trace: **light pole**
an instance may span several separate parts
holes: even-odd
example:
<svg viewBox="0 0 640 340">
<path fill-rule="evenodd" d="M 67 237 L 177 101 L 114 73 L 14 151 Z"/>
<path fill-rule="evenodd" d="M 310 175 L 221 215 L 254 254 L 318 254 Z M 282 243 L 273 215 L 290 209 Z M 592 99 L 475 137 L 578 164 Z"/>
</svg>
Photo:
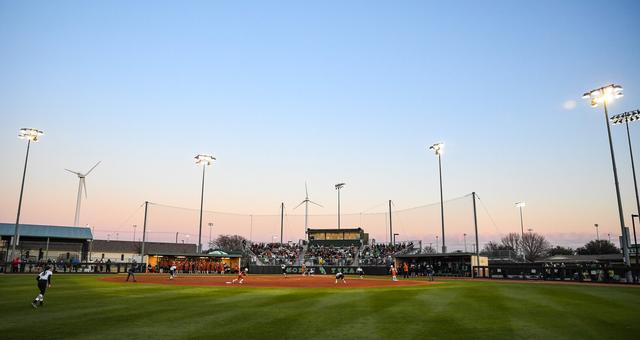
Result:
<svg viewBox="0 0 640 340">
<path fill-rule="evenodd" d="M 345 183 L 339 183 L 334 185 L 337 192 L 337 224 L 339 230 L 341 226 L 340 201 L 340 190 L 347 184 Z"/>
<path fill-rule="evenodd" d="M 214 225 L 212 222 L 209 222 L 208 225 L 210 229 L 209 238 L 209 247 L 211 247 L 212 237 L 212 229 Z"/>
<path fill-rule="evenodd" d="M 638 249 L 638 245 L 636 235 L 635 221 L 634 218 L 639 218 L 639 222 L 640 220 L 640 216 L 637 214 L 632 214 L 633 236 L 634 234 L 634 249 L 636 261 L 636 266 L 640 265 L 640 261 Z"/>
<path fill-rule="evenodd" d="M 634 121 L 640 119 L 640 110 L 630 111 L 616 115 L 611 118 L 611 122 L 615 125 L 623 122 L 625 123 L 629 148 L 632 170 L 636 202 L 636 214 L 632 214 L 632 221 L 634 236 L 634 248 L 636 259 L 636 265 L 639 265 L 638 258 L 638 252 L 636 235 L 635 226 L 634 216 L 637 217 L 640 212 L 640 198 L 639 198 L 637 181 L 635 168 L 629 127 L 629 123 Z"/>
<path fill-rule="evenodd" d="M 202 178 L 201 201 L 200 209 L 199 226 L 198 250 L 199 254 L 202 250 L 201 238 L 202 230 L 202 226 L 203 204 L 204 192 L 205 176 L 205 172 L 206 166 L 211 165 L 215 159 L 212 155 L 199 154 L 194 157 L 197 165 L 202 165 Z"/>
<path fill-rule="evenodd" d="M 134 224 L 133 227 L 134 232 L 133 235 L 133 242 L 135 242 L 136 231 L 137 225 Z"/>
<path fill-rule="evenodd" d="M 599 226 L 598 224 L 594 224 L 594 225 L 596 229 L 597 239 L 599 242 Z"/>
<path fill-rule="evenodd" d="M 441 160 L 441 156 L 443 152 L 444 143 L 435 143 L 428 148 L 433 151 L 438 158 L 439 178 L 440 194 L 441 216 L 441 223 L 442 233 L 441 231 L 442 239 L 442 253 L 446 253 L 445 232 L 444 208 L 443 197 L 442 173 Z"/>
<path fill-rule="evenodd" d="M 467 248 L 466 239 L 467 234 L 465 233 L 463 234 L 464 242 L 464 249 L 465 253 L 467 252 Z"/>
<path fill-rule="evenodd" d="M 523 201 L 515 203 L 515 207 L 519 208 L 521 229 L 521 238 L 520 242 L 522 242 L 524 237 L 523 218 L 523 213 L 522 208 L 526 206 L 526 202 Z M 524 258 L 524 251 L 522 248 L 522 246 L 520 246 L 523 258 Z"/>
<path fill-rule="evenodd" d="M 592 90 L 583 94 L 583 98 L 589 99 L 592 107 L 597 107 L 599 103 L 603 105 L 606 124 L 613 171 L 619 217 L 621 230 L 624 261 L 626 266 L 630 268 L 629 250 L 624 223 L 624 218 L 620 191 L 614 151 L 612 140 L 607 104 L 612 101 L 623 96 L 623 88 L 619 85 L 611 84 L 600 88 Z M 630 282 L 632 278 L 632 274 L 629 269 L 627 272 L 627 281 Z"/>
<path fill-rule="evenodd" d="M 399 233 L 394 233 L 393 236 L 393 244 L 395 247 L 396 236 L 399 236 Z"/>
<path fill-rule="evenodd" d="M 438 238 L 439 238 L 436 234 L 435 239 L 436 237 L 436 249 L 435 247 L 436 255 L 439 251 L 438 249 L 439 243 Z"/>
<path fill-rule="evenodd" d="M 21 210 L 24 188 L 26 173 L 31 142 L 36 142 L 39 140 L 40 136 L 44 134 L 43 131 L 33 128 L 21 128 L 19 131 L 18 138 L 27 140 L 27 147 L 24 166 L 20 194 L 15 227 L 11 253 L 11 258 L 15 258 L 16 246 L 19 241 L 19 225 Z M 9 257 L 7 256 L 7 262 L 9 262 Z"/>
</svg>

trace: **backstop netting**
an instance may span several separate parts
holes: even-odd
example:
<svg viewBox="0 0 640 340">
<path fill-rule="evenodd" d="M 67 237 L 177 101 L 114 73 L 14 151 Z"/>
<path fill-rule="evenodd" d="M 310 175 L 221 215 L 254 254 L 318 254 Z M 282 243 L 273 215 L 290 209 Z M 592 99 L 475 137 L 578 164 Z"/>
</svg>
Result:
<svg viewBox="0 0 640 340">
<path fill-rule="evenodd" d="M 438 252 L 442 252 L 440 202 L 414 207 L 404 208 L 393 202 L 390 215 L 387 202 L 383 202 L 365 212 L 341 213 L 341 228 L 362 228 L 369 236 L 369 241 L 377 243 L 390 243 L 396 233 L 396 243 L 411 240 L 422 241 L 422 248 L 429 246 Z M 206 248 L 210 239 L 214 241 L 219 234 L 239 235 L 253 242 L 280 242 L 281 234 L 281 216 L 277 214 L 264 215 L 256 214 L 239 214 L 204 210 L 202 221 L 202 245 Z M 147 232 L 146 241 L 151 242 L 172 242 L 197 244 L 199 228 L 199 209 L 173 206 L 159 203 L 149 203 L 147 217 Z M 472 196 L 469 194 L 444 201 L 445 226 L 445 240 L 448 251 L 475 251 L 475 237 Z M 94 237 L 101 239 L 133 240 L 135 228 L 135 240 L 142 240 L 144 207 L 141 206 L 118 227 L 113 230 L 102 228 L 94 228 Z M 295 210 L 285 206 L 282 240 L 286 242 L 297 242 L 306 238 L 305 231 L 305 219 L 303 206 Z M 498 231 L 486 208 L 477 199 L 477 211 L 481 250 L 484 241 L 488 241 L 481 236 L 485 233 L 494 234 Z M 308 227 L 315 229 L 337 229 L 337 214 L 333 212 L 324 214 L 308 214 Z M 314 212 L 322 208 L 314 207 Z"/>
</svg>

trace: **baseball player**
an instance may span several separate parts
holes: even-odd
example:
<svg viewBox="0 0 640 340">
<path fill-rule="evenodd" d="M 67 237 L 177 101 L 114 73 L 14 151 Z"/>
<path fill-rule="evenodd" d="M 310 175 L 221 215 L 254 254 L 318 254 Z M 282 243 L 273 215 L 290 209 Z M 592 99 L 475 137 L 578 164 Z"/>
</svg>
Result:
<svg viewBox="0 0 640 340">
<path fill-rule="evenodd" d="M 50 267 L 46 266 L 44 270 L 38 274 L 36 278 L 37 280 L 37 286 L 40 292 L 33 301 L 31 305 L 35 308 L 37 308 L 39 304 L 41 306 L 43 305 L 44 297 L 46 289 L 51 287 L 51 280 L 52 272 Z"/>
<path fill-rule="evenodd" d="M 392 276 L 392 281 L 398 281 L 397 276 L 397 272 L 396 268 L 392 265 L 391 264 L 390 271 L 390 272 Z"/>
<path fill-rule="evenodd" d="M 336 276 L 335 284 L 337 284 L 339 280 L 343 280 L 341 281 L 346 284 L 346 282 L 344 274 L 340 271 L 336 274 L 335 278 Z"/>
<path fill-rule="evenodd" d="M 176 276 L 177 267 L 176 267 L 175 263 L 173 263 L 169 270 L 170 272 L 170 279 L 173 280 Z"/>
</svg>

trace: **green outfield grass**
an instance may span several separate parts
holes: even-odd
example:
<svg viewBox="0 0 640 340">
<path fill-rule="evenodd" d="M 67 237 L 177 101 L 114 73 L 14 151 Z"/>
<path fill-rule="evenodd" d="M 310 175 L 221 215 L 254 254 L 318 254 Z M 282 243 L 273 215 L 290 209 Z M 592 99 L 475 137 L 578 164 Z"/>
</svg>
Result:
<svg viewBox="0 0 640 340">
<path fill-rule="evenodd" d="M 547 339 L 572 338 L 577 339 L 640 338 L 640 288 L 578 285 L 530 284 L 498 282 L 451 281 L 431 286 L 360 289 L 292 289 L 219 287 L 215 288 L 103 282 L 97 276 L 75 275 L 54 275 L 53 287 L 47 292 L 46 305 L 35 311 L 29 303 L 37 293 L 34 275 L 0 275 L 0 338 L 61 339 L 163 339 L 207 338 L 232 339 L 252 338 L 257 339 L 365 338 L 370 339 L 429 338 L 493 338 Z"/>
</svg>

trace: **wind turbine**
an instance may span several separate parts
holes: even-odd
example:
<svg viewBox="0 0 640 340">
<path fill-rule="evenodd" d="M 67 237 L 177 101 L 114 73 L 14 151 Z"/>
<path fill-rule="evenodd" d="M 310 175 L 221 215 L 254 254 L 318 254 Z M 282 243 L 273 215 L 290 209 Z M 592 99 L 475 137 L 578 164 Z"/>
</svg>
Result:
<svg viewBox="0 0 640 340">
<path fill-rule="evenodd" d="M 320 207 L 324 207 L 323 206 L 317 203 L 310 200 L 308 193 L 307 184 L 305 181 L 305 189 L 306 195 L 304 200 L 294 208 L 294 210 L 298 208 L 300 205 L 305 204 L 305 234 L 307 233 L 308 225 L 308 211 L 309 203 L 310 203 L 314 204 Z"/>
<path fill-rule="evenodd" d="M 67 169 L 64 169 L 67 171 L 78 176 L 79 180 L 79 185 L 78 189 L 76 209 L 75 213 L 74 226 L 80 226 L 80 220 L 79 222 L 82 196 L 83 187 L 84 189 L 85 199 L 87 196 L 87 194 L 85 178 L 102 162 L 100 160 L 85 174 Z"/>
</svg>

